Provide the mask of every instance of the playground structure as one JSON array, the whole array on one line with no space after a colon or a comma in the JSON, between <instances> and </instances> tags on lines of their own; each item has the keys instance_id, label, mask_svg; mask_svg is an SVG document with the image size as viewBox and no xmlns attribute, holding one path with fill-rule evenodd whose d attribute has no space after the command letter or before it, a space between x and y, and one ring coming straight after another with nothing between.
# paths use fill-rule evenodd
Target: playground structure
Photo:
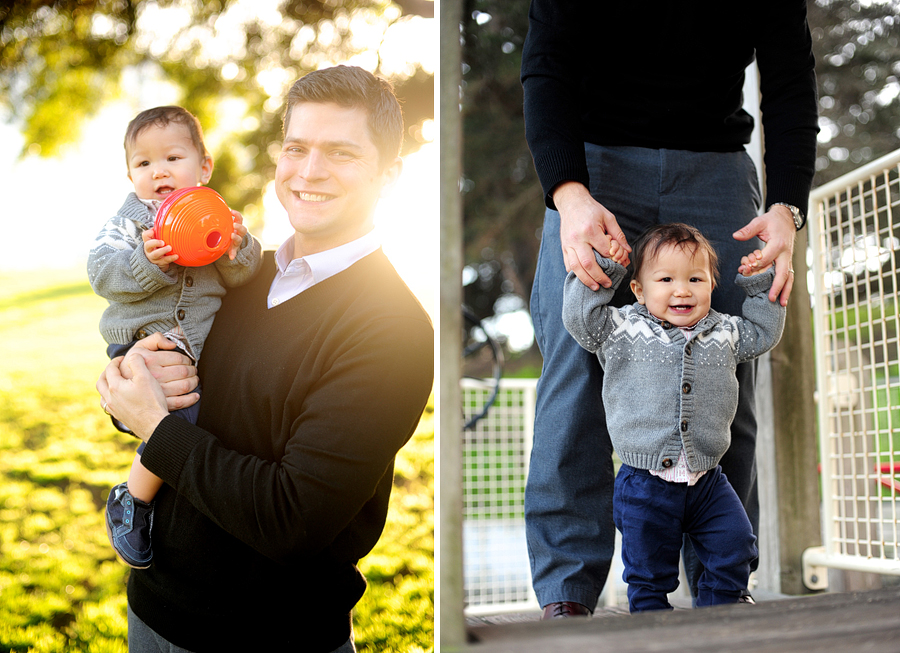
<instances>
[{"instance_id":1,"label":"playground structure","mask_svg":"<svg viewBox=\"0 0 900 653\"><path fill-rule=\"evenodd\" d=\"M802 554L803 584L810 590L828 590L829 569L867 572L882 575L900 575L900 340L898 271L900 267L900 150L812 192L809 216L810 297L813 307L821 496L822 546L809 548ZM523 494L531 447L535 380L503 379L493 408L463 438L463 535L465 612L470 616L538 609L532 590L524 534ZM466 379L461 384L464 413L484 405L494 385ZM613 605L621 602L624 589L616 559L600 604ZM768 510L781 511L786 507L777 501Z\"/></svg>"}]
</instances>

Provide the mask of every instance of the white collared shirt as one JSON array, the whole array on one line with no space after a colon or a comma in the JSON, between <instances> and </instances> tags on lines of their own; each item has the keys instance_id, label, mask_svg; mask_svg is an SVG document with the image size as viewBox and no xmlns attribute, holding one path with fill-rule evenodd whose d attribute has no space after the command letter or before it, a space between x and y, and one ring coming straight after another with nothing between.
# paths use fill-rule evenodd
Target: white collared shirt
<instances>
[{"instance_id":1,"label":"white collared shirt","mask_svg":"<svg viewBox=\"0 0 900 653\"><path fill-rule=\"evenodd\" d=\"M293 259L293 236L289 237L276 252L275 258L277 269L267 299L267 308L273 308L294 297L316 284L343 271L364 257L376 251L381 244L377 233L373 230L359 238L332 249Z\"/></svg>"}]
</instances>

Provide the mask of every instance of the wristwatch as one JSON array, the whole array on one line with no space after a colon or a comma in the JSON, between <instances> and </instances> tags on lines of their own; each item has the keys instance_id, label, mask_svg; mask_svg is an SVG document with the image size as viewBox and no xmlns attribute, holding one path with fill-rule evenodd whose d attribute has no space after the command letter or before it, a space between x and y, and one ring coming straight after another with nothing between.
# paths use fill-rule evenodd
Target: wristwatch
<instances>
[{"instance_id":1,"label":"wristwatch","mask_svg":"<svg viewBox=\"0 0 900 653\"><path fill-rule=\"evenodd\" d=\"M804 216L800 209L792 205L782 202L776 202L769 207L778 205L786 207L791 212L795 227L798 231L802 228L804 221Z\"/></svg>"}]
</instances>

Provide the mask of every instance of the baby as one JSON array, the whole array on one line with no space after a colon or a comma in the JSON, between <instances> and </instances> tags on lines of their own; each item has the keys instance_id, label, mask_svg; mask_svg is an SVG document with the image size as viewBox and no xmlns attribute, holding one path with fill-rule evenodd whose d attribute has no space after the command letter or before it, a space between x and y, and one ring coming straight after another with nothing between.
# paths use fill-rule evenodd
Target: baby
<instances>
[{"instance_id":1,"label":"baby","mask_svg":"<svg viewBox=\"0 0 900 653\"><path fill-rule=\"evenodd\" d=\"M630 285L638 303L620 309L606 306L626 274L627 252L613 240L609 258L596 258L613 283L611 288L592 291L570 272L564 284L563 324L583 348L597 355L604 372L603 400L611 441L622 463L615 482L613 512L621 537L630 612L671 609L666 595L678 586L678 563L684 535L688 535L705 570L699 580L697 606L745 602L751 563L757 556L756 540L744 508L718 463L730 445L730 425L737 409L738 389L735 365L753 359L772 349L781 338L786 309L767 298L775 269L759 269L760 250L743 258L740 270L759 273L735 279L747 294L740 317L721 314L709 307L717 279L717 255L701 232L683 223L653 226L636 241L632 255L633 273Z\"/></svg>"},{"instance_id":2,"label":"baby","mask_svg":"<svg viewBox=\"0 0 900 653\"><path fill-rule=\"evenodd\" d=\"M261 247L243 224L241 214L233 210L234 230L229 251L213 263L198 267L181 267L171 247L152 235L156 211L168 195L179 189L207 184L213 169L213 160L205 147L198 119L184 109L173 105L141 111L128 126L124 142L129 178L135 186L116 216L103 225L88 258L88 276L95 292L110 302L100 321L100 331L109 345L107 352L111 359L125 354L137 340L160 331L196 363L227 287L241 286L254 276L261 264ZM111 543L121 558L134 568L147 568L152 560L151 533L154 497L164 483L141 464L139 447L127 482L114 486L107 501L106 522ZM175 413L196 424L199 404Z\"/></svg>"}]
</instances>

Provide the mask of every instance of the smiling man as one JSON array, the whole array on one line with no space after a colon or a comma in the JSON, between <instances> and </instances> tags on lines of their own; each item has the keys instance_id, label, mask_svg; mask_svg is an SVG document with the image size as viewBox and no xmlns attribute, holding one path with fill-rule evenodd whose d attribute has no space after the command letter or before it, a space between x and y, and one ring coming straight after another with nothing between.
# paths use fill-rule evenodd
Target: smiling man
<instances>
[{"instance_id":1,"label":"smiling man","mask_svg":"<svg viewBox=\"0 0 900 653\"><path fill-rule=\"evenodd\" d=\"M148 341L124 360L113 361L97 383L105 407L146 442L142 462L167 483L156 498L156 515L174 526L153 534L154 561L149 569L132 571L128 587L130 651L354 651L350 612L366 588L356 562L370 551L383 531L391 488L394 457L414 431L431 390L433 378L433 331L429 318L387 260L373 232L373 213L381 192L400 175L401 110L388 84L362 69L340 66L311 73L294 84L288 95L283 145L276 171L277 192L295 232L275 253L265 252L262 271L251 284L227 295L208 338L199 370L205 393L196 427L167 412L193 400L193 395L167 396L193 388L194 371L174 353L152 350L167 347L159 338ZM144 361L170 363L157 378L187 377L187 386L164 391Z\"/></svg>"}]
</instances>

